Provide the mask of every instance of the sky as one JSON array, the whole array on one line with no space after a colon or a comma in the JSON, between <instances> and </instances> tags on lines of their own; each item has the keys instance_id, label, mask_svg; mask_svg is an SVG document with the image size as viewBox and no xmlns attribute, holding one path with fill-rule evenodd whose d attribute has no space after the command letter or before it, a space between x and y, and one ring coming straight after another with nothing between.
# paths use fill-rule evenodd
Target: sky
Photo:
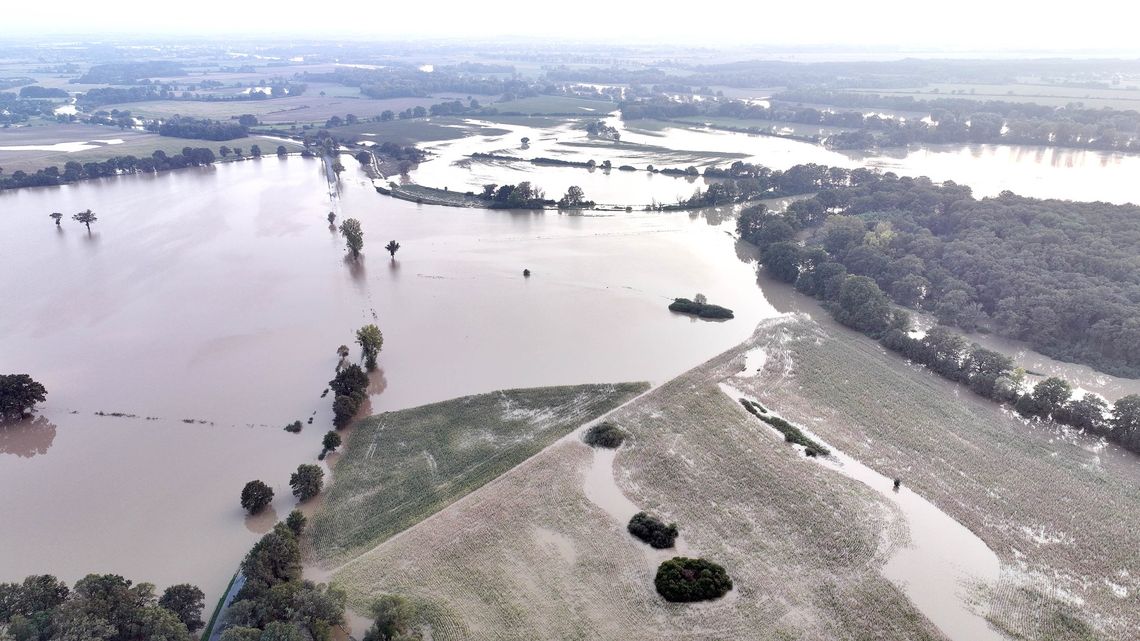
<instances>
[{"instance_id":1,"label":"sky","mask_svg":"<svg viewBox=\"0 0 1140 641\"><path fill-rule=\"evenodd\" d=\"M1140 55L1140 40L1133 35L1140 10L1121 0L1087 0L1077 3L1043 0L957 0L949 2L822 0L778 2L724 0L709 3L673 0L559 3L540 0L435 0L431 2L385 2L378 0L338 0L305 4L296 0L195 0L190 3L108 5L87 0L55 0L48 2L0 0L0 37L78 34L92 36L247 35L266 36L280 35L320 40L338 37L400 39L529 37L621 43L681 43L703 45L895 47L914 50L989 51L1107 51Z\"/></svg>"}]
</instances>

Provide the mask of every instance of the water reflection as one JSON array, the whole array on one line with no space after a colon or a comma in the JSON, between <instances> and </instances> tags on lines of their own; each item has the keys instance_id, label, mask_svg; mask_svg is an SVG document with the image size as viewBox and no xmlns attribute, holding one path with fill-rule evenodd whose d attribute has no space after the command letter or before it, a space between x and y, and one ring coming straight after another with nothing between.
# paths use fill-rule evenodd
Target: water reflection
<instances>
[{"instance_id":1,"label":"water reflection","mask_svg":"<svg viewBox=\"0 0 1140 641\"><path fill-rule=\"evenodd\" d=\"M0 454L11 454L23 458L30 458L37 455L44 455L56 439L57 426L43 416L35 416L15 421L0 421Z\"/></svg>"},{"instance_id":2,"label":"water reflection","mask_svg":"<svg viewBox=\"0 0 1140 641\"><path fill-rule=\"evenodd\" d=\"M252 515L246 515L244 519L244 526L251 532L258 535L262 535L270 531L279 519L276 508L271 504L260 512Z\"/></svg>"}]
</instances>

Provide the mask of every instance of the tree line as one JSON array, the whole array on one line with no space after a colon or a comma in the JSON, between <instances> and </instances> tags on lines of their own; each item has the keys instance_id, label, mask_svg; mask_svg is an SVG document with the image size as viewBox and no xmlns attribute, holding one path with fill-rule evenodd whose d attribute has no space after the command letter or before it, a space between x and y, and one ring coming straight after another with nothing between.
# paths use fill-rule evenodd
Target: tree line
<instances>
[{"instance_id":1,"label":"tree line","mask_svg":"<svg viewBox=\"0 0 1140 641\"><path fill-rule=\"evenodd\" d=\"M62 170L58 167L52 166L30 173L18 170L9 175L0 174L0 190L27 187L50 186L72 183L80 180L130 174L151 173L189 167L207 166L216 162L216 157L212 149L184 147L180 153L169 155L159 149L150 156L137 157L132 155L116 156L100 162L92 161L85 163L70 161L65 164ZM278 155L284 155L288 152L284 146L279 146L277 150Z\"/></svg>"},{"instance_id":2,"label":"tree line","mask_svg":"<svg viewBox=\"0 0 1140 641\"><path fill-rule=\"evenodd\" d=\"M1137 207L1024 199L1007 193L996 199L974 200L966 187L867 172L858 174L849 186L823 190L814 198L796 202L777 215L757 204L742 211L737 228L741 238L760 247L762 266L775 278L795 285L796 289L821 300L837 321L879 340L886 347L989 399L1012 404L1023 416L1051 419L1107 438L1140 453L1140 395L1122 397L1110 411L1104 400L1090 394L1074 400L1069 383L1052 377L1027 390L1025 375L1008 356L973 345L941 325L920 338L911 337L911 315L893 304L932 310L942 323L985 315L984 303L1011 293L1013 300L1002 305L996 330L1017 319L1003 313L1028 306L1031 316L1023 320L1049 333L1055 343L1075 351L1092 348L1107 335L1121 342L1113 353L1087 352L1101 357L1098 362L1134 368L1136 361L1112 360L1140 357L1140 334L1113 334L1113 328L1140 328L1133 316L1096 319L1093 315L1110 308L1096 303L1080 281L1115 263L1115 269L1095 277L1098 283L1114 283L1131 292L1137 276L1135 252L1127 253L1135 239L1090 242L1126 228L1140 228ZM799 231L815 229L805 246L795 240ZM1041 310L1032 304L1040 296L1053 296ZM969 231L978 227L989 231L978 236ZM1109 288L1090 293L1111 296ZM1135 314L1119 306L1115 313Z\"/></svg>"},{"instance_id":3,"label":"tree line","mask_svg":"<svg viewBox=\"0 0 1140 641\"><path fill-rule=\"evenodd\" d=\"M191 632L202 627L203 592L195 586L187 584L172 585L159 596L153 583L136 583L115 574L89 574L70 587L53 575L31 575L19 583L0 583L0 637L17 641L135 641L143 638L149 641L192 641Z\"/></svg>"},{"instance_id":4,"label":"tree line","mask_svg":"<svg viewBox=\"0 0 1140 641\"><path fill-rule=\"evenodd\" d=\"M240 122L225 122L209 119L201 119L192 117L175 115L171 118L160 123L156 122L147 124L146 129L164 136L219 141L223 141L246 137L249 132L248 127Z\"/></svg>"}]
</instances>

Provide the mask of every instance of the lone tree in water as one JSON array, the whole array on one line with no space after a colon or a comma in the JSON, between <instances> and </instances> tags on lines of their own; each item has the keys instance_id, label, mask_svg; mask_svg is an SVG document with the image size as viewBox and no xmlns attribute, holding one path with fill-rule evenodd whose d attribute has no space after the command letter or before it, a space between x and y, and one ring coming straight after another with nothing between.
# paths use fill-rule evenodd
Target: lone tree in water
<instances>
[{"instance_id":1,"label":"lone tree in water","mask_svg":"<svg viewBox=\"0 0 1140 641\"><path fill-rule=\"evenodd\" d=\"M260 512L271 503L274 493L271 487L259 480L252 480L245 485L241 493L241 506L251 514L256 514Z\"/></svg>"},{"instance_id":2,"label":"lone tree in water","mask_svg":"<svg viewBox=\"0 0 1140 641\"><path fill-rule=\"evenodd\" d=\"M335 212L330 211L328 214L327 218L330 225L334 224L336 217L336 216Z\"/></svg>"},{"instance_id":3,"label":"lone tree in water","mask_svg":"<svg viewBox=\"0 0 1140 641\"><path fill-rule=\"evenodd\" d=\"M375 324L370 324L360 328L357 332L357 343L362 347L362 355L368 370L372 370L376 368L376 360L378 355L382 348L383 342L383 337L381 332Z\"/></svg>"},{"instance_id":4,"label":"lone tree in water","mask_svg":"<svg viewBox=\"0 0 1140 641\"><path fill-rule=\"evenodd\" d=\"M60 226L63 214L59 212L54 212L49 216L54 219L56 226Z\"/></svg>"},{"instance_id":5,"label":"lone tree in water","mask_svg":"<svg viewBox=\"0 0 1140 641\"><path fill-rule=\"evenodd\" d=\"M302 501L308 500L320 493L323 483L323 471L318 465L312 464L303 464L298 466L297 471L291 475L290 484L293 494Z\"/></svg>"},{"instance_id":6,"label":"lone tree in water","mask_svg":"<svg viewBox=\"0 0 1140 641\"><path fill-rule=\"evenodd\" d=\"M73 215L73 219L85 225L90 234L90 225L98 220L96 215L92 210L88 209Z\"/></svg>"},{"instance_id":7,"label":"lone tree in water","mask_svg":"<svg viewBox=\"0 0 1140 641\"><path fill-rule=\"evenodd\" d=\"M6 418L18 419L32 412L36 404L45 401L47 393L46 388L26 374L14 374L12 375L0 375L0 421Z\"/></svg>"},{"instance_id":8,"label":"lone tree in water","mask_svg":"<svg viewBox=\"0 0 1140 641\"><path fill-rule=\"evenodd\" d=\"M334 431L328 431L323 438L322 443L323 449L327 452L336 450L341 445L342 441L341 436Z\"/></svg>"},{"instance_id":9,"label":"lone tree in water","mask_svg":"<svg viewBox=\"0 0 1140 641\"><path fill-rule=\"evenodd\" d=\"M395 255L400 248L400 244L394 240L390 240L388 244L384 247L390 254L393 259Z\"/></svg>"},{"instance_id":10,"label":"lone tree in water","mask_svg":"<svg viewBox=\"0 0 1140 641\"><path fill-rule=\"evenodd\" d=\"M358 257L364 243L364 234L358 219L350 218L344 220L341 224L339 230L346 240L346 246L352 253L354 258Z\"/></svg>"}]
</instances>

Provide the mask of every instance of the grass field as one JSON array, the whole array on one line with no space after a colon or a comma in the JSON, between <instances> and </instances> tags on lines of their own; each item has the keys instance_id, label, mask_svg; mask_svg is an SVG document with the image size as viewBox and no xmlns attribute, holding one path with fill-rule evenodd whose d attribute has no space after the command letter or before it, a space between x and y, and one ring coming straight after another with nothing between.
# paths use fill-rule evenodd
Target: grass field
<instances>
[{"instance_id":1,"label":"grass field","mask_svg":"<svg viewBox=\"0 0 1140 641\"><path fill-rule=\"evenodd\" d=\"M426 118L399 119L383 122L369 122L338 127L330 131L340 138L361 141L372 141L377 143L392 142L403 145L412 145L417 143L456 139L471 135L491 135L506 134L507 130L471 124L458 117L430 117Z\"/></svg>"},{"instance_id":2,"label":"grass field","mask_svg":"<svg viewBox=\"0 0 1140 641\"><path fill-rule=\"evenodd\" d=\"M709 123L715 126L744 129L757 128L764 130L774 127L776 132L784 135L789 134L799 136L809 136L816 135L825 136L851 130L846 128L814 125L781 121L717 117L692 116L676 119L682 121L697 124Z\"/></svg>"},{"instance_id":3,"label":"grass field","mask_svg":"<svg viewBox=\"0 0 1140 641\"><path fill-rule=\"evenodd\" d=\"M312 549L317 558L326 561L346 560L353 554L368 549L409 527L497 477L572 430L608 412L648 388L643 382L608 385L587 385L499 391L378 415L360 423L355 429L342 456L335 464L335 480L312 524Z\"/></svg>"},{"instance_id":4,"label":"grass field","mask_svg":"<svg viewBox=\"0 0 1140 641\"><path fill-rule=\"evenodd\" d=\"M626 533L626 521L590 498L607 490L593 487L594 453L577 439L565 439L439 513L377 547L340 569L333 580L349 590L350 605L361 610L378 594L396 592L414 599L435 640L482 639L772 639L859 639L934 640L943 638L876 569L905 533L892 526L896 516L871 490L809 461L717 388L717 381L740 370L738 353L717 358L619 409L608 417L630 435L614 462L619 491L635 504L626 511L644 509L680 526L679 554L704 556L725 566L737 587L719 601L696 605L668 604L655 594L652 581L658 563L676 551L655 552Z\"/></svg>"},{"instance_id":5,"label":"grass field","mask_svg":"<svg viewBox=\"0 0 1140 641\"><path fill-rule=\"evenodd\" d=\"M87 162L100 162L116 156L133 155L137 157L149 156L158 149L169 155L180 152L185 147L208 147L218 154L219 146L241 147L247 156L253 143L259 145L264 155L273 155L278 145L284 145L291 152L301 151L302 147L299 143L255 135L223 142L177 138L144 132L81 124L51 124L43 126L25 127L0 130L0 147L14 146L49 145L66 142L82 142L100 140L124 140L119 144L106 144L95 148L69 152L55 150L15 151L0 149L0 166L9 174L17 170L30 172L53 165L62 168L68 161Z\"/></svg>"},{"instance_id":6,"label":"grass field","mask_svg":"<svg viewBox=\"0 0 1140 641\"><path fill-rule=\"evenodd\" d=\"M937 505L980 537L1002 559L1004 580L990 612L991 621L1025 639L1137 639L1140 628L1140 558L1135 549L1140 526L1140 461L1124 452L1102 450L1092 440L1064 435L1049 426L1032 427L997 406L881 350L878 345L843 328L826 330L803 321L777 324L758 336L769 357L755 391L761 402L775 404L784 416L811 429L830 443L888 476L903 476L907 485ZM1066 622L1074 615L1100 627L1103 637L1072 633Z\"/></svg>"}]
</instances>

